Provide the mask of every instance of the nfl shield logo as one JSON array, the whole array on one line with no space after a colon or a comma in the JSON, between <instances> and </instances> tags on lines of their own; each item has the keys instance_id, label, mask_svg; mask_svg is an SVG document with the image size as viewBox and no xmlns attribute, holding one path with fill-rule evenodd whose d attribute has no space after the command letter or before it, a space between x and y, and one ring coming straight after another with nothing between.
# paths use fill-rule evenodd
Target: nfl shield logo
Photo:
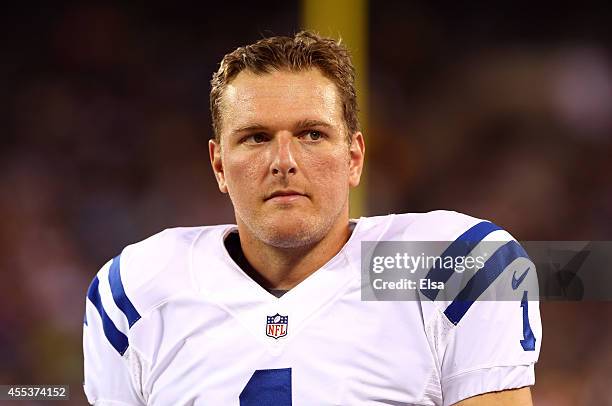
<instances>
[{"instance_id":1,"label":"nfl shield logo","mask_svg":"<svg viewBox=\"0 0 612 406\"><path fill-rule=\"evenodd\" d=\"M266 331L266 335L273 338L277 339L287 335L288 321L288 316L283 316L277 313L273 316L267 316Z\"/></svg>"}]
</instances>

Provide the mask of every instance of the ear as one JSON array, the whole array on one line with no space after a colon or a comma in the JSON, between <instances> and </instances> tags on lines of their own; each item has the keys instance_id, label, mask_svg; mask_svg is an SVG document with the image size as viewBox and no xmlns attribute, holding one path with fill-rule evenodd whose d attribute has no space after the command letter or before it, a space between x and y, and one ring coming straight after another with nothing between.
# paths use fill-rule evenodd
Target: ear
<instances>
[{"instance_id":1,"label":"ear","mask_svg":"<svg viewBox=\"0 0 612 406\"><path fill-rule=\"evenodd\" d=\"M223 164L221 157L221 145L212 138L209 142L209 155L212 168L216 179L218 184L219 190L223 193L227 193L227 188L226 181L224 173Z\"/></svg>"},{"instance_id":2,"label":"ear","mask_svg":"<svg viewBox=\"0 0 612 406\"><path fill-rule=\"evenodd\" d=\"M365 147L364 138L362 133L358 131L353 134L351 142L349 149L350 155L349 180L349 184L351 187L355 187L359 185L364 163L365 153Z\"/></svg>"}]
</instances>

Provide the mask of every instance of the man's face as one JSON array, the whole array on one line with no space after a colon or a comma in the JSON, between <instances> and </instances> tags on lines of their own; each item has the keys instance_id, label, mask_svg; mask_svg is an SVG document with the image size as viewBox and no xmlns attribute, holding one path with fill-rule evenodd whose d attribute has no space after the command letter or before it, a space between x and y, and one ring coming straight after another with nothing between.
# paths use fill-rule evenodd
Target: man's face
<instances>
[{"instance_id":1,"label":"man's face","mask_svg":"<svg viewBox=\"0 0 612 406\"><path fill-rule=\"evenodd\" d=\"M348 146L340 99L334 84L315 68L299 72L277 71L259 75L246 71L240 72L227 87L222 97L220 144L211 141L209 147L211 162L221 191L229 194L234 207L238 225L257 239L274 247L291 248L307 246L322 240L334 227L346 226L348 218L348 203L349 187L358 185L363 163L363 139L361 133L352 134L352 144Z\"/></svg>"}]
</instances>

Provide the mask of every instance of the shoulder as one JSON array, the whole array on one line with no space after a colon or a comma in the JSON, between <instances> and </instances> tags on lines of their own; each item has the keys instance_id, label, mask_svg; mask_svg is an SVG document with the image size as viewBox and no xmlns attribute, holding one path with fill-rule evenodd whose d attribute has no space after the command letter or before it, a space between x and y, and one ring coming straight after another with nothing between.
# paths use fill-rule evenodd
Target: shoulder
<instances>
[{"instance_id":1,"label":"shoulder","mask_svg":"<svg viewBox=\"0 0 612 406\"><path fill-rule=\"evenodd\" d=\"M144 286L149 285L153 282L162 283L172 280L179 281L188 276L189 260L190 249L194 242L200 238L205 238L215 227L182 227L167 229L144 240L125 247L119 255L112 260L118 265L122 281L131 292L138 291Z\"/></svg>"},{"instance_id":2,"label":"shoulder","mask_svg":"<svg viewBox=\"0 0 612 406\"><path fill-rule=\"evenodd\" d=\"M534 384L532 365L537 359L541 343L541 324L538 302L538 281L535 266L519 242L507 231L490 221L451 211L434 211L426 213L413 213L385 216L375 220L380 224L387 223L379 241L398 241L402 244L393 246L432 261L417 275L429 283L419 289L424 327L436 355L442 364L442 384L447 397L459 400L464 397L454 393L454 383L465 382L468 371L480 371L471 378L473 394ZM479 387L476 382L484 382L480 377L490 377L488 386ZM508 375L521 373L510 382ZM513 366L521 367L512 371Z\"/></svg>"},{"instance_id":3,"label":"shoulder","mask_svg":"<svg viewBox=\"0 0 612 406\"><path fill-rule=\"evenodd\" d=\"M537 279L534 266L527 253L511 234L493 222L456 212L439 210L425 213L396 214L367 219L379 226L379 234L366 236L366 240L378 242L372 246L376 253L401 252L415 259L427 260L427 265L422 267L423 275L418 272L414 274L430 282L419 292L427 299L434 302L453 325L458 324L476 300L482 300L486 296L490 302L492 297L514 300L516 295L523 292L516 289L517 283L512 277L516 271L521 276L525 269L531 269L521 288L528 285L537 288ZM387 241L395 243L385 246L380 244Z\"/></svg>"},{"instance_id":4,"label":"shoulder","mask_svg":"<svg viewBox=\"0 0 612 406\"><path fill-rule=\"evenodd\" d=\"M203 240L213 240L220 237L231 225L222 225L218 226L189 227L169 228L139 242L127 246L115 257L104 265L95 276L89 287L87 296L95 304L96 298L104 308L113 308L123 313L130 328L144 314L177 295L187 294L193 290L191 263L191 252L194 244Z\"/></svg>"},{"instance_id":5,"label":"shoulder","mask_svg":"<svg viewBox=\"0 0 612 406\"><path fill-rule=\"evenodd\" d=\"M507 239L513 239L510 235L500 227L488 220L478 218L465 214L453 211L440 210L421 213L407 213L365 218L369 223L376 224L380 227L384 224L384 230L380 239L407 241L453 241L457 239L465 239L480 240L493 232L496 238Z\"/></svg>"}]
</instances>

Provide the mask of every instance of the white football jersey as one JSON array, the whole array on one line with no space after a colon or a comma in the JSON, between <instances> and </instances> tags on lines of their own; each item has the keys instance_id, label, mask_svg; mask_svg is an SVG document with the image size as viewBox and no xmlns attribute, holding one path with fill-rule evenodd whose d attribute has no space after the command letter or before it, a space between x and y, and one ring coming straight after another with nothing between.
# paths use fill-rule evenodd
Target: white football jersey
<instances>
[{"instance_id":1,"label":"white football jersey","mask_svg":"<svg viewBox=\"0 0 612 406\"><path fill-rule=\"evenodd\" d=\"M491 223L454 212L437 211L428 213L392 215L359 219L347 244L326 264L278 299L256 283L230 258L223 239L238 228L234 225L168 229L141 242L126 247L121 254L103 266L88 288L84 326L85 394L92 405L211 405L215 406L412 405L449 405L478 394L535 384L534 370L541 344L541 325L538 301L476 301L466 306L464 300L425 298L408 301L362 301L361 241L475 241L502 241L496 261L492 263L500 280L510 283L506 276L527 255L508 233Z\"/></svg>"}]
</instances>

